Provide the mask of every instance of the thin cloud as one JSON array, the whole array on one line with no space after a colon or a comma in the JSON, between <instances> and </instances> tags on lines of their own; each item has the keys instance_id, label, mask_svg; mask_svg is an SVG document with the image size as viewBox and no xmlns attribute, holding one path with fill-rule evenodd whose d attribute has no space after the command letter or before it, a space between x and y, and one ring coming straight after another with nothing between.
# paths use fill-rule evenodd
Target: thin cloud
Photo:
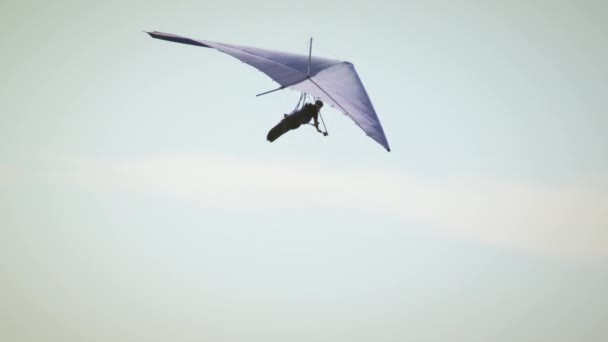
<instances>
[{"instance_id":1,"label":"thin cloud","mask_svg":"<svg viewBox=\"0 0 608 342\"><path fill-rule=\"evenodd\" d=\"M303 203L329 207L350 209L371 214L391 215L430 227L440 234L462 239L470 239L549 256L590 261L606 261L608 257L608 194L605 181L586 184L546 185L527 183L481 181L474 179L452 179L440 181L430 181L400 173L373 169L359 170L330 168L302 163L273 163L216 158L172 157L156 157L136 160L83 160L73 163L64 173L65 180L102 191L122 190L148 194L154 196L171 196L198 202L205 205L227 207L237 210L269 210L279 205L299 205Z\"/></svg>"}]
</instances>

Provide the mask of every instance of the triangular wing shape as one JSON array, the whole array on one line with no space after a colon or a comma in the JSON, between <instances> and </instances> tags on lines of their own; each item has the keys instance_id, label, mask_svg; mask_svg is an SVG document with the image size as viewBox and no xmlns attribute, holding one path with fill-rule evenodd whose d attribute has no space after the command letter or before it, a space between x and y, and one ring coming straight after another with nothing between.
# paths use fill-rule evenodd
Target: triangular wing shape
<instances>
[{"instance_id":1,"label":"triangular wing shape","mask_svg":"<svg viewBox=\"0 0 608 342\"><path fill-rule=\"evenodd\" d=\"M315 96L339 110L348 116L370 137L379 143L389 151L390 149L379 120L363 85L351 63L337 60L312 56L305 55L215 42L203 40L197 40L157 31L147 33L154 38L180 43L212 48L230 55L260 70L282 86L296 90Z\"/></svg>"}]
</instances>

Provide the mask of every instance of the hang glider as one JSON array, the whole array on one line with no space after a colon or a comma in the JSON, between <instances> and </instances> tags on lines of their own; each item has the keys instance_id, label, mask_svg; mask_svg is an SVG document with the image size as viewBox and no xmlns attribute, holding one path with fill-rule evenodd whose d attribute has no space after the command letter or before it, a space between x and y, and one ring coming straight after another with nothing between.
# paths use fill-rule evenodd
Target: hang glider
<instances>
[{"instance_id":1,"label":"hang glider","mask_svg":"<svg viewBox=\"0 0 608 342\"><path fill-rule=\"evenodd\" d=\"M353 65L349 62L307 55L242 46L188 38L172 34L154 31L147 34L154 38L185 44L203 47L212 48L232 56L264 73L279 84L279 88L258 95L261 95L287 88L311 95L342 112L349 117L371 138L390 151L389 145L380 122L369 97Z\"/></svg>"}]
</instances>

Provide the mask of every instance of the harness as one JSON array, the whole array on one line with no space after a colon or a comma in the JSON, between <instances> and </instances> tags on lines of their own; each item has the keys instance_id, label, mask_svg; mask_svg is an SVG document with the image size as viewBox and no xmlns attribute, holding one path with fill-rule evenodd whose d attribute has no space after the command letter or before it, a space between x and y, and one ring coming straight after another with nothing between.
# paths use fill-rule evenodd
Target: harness
<instances>
[{"instance_id":1,"label":"harness","mask_svg":"<svg viewBox=\"0 0 608 342\"><path fill-rule=\"evenodd\" d=\"M286 115L291 115L295 113L303 108L307 101L308 95L305 93L301 93L300 97L296 105L292 111L288 114ZM323 134L326 136L328 135L328 131L322 116L320 109L318 112L318 116L320 119L323 126L324 130ZM314 100L314 97L311 96L311 100L315 101ZM307 124L315 126L311 123L307 123Z\"/></svg>"}]
</instances>

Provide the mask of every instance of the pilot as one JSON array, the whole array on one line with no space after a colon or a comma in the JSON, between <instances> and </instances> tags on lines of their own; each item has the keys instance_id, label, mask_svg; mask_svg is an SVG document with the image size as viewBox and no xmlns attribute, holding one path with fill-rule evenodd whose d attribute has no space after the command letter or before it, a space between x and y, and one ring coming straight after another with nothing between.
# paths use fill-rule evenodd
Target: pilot
<instances>
[{"instance_id":1,"label":"pilot","mask_svg":"<svg viewBox=\"0 0 608 342\"><path fill-rule=\"evenodd\" d=\"M284 119L268 132L267 137L268 141L272 142L288 131L299 128L301 125L310 123L313 119L313 124L318 132L327 136L327 132L323 132L319 127L319 123L318 119L320 110L323 106L323 102L317 99L314 104L307 103L299 110L289 115L285 114Z\"/></svg>"}]
</instances>

